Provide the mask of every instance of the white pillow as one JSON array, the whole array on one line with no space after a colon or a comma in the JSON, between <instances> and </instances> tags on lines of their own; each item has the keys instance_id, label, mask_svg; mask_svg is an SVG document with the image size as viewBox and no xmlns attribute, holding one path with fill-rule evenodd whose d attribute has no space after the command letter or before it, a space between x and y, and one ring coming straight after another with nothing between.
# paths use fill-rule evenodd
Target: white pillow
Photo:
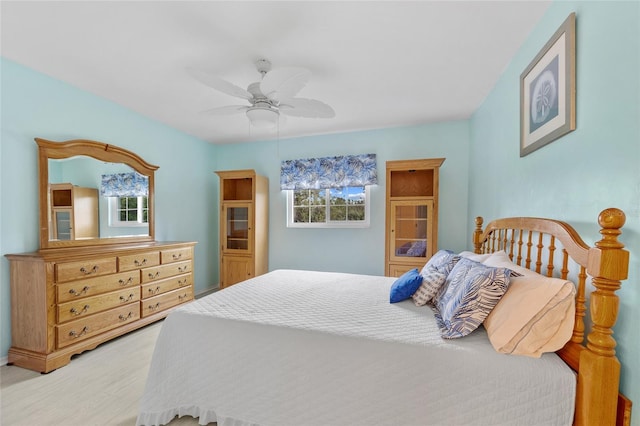
<instances>
[{"instance_id":1,"label":"white pillow","mask_svg":"<svg viewBox=\"0 0 640 426\"><path fill-rule=\"evenodd\" d=\"M488 266L497 267L503 267L507 268L516 273L511 276L516 276L520 275L525 276L542 276L535 272L524 267L520 266L513 262L511 260L508 255L505 251L501 250L493 253L486 259L482 263Z\"/></svg>"},{"instance_id":2,"label":"white pillow","mask_svg":"<svg viewBox=\"0 0 640 426\"><path fill-rule=\"evenodd\" d=\"M483 262L487 259L492 255L491 253L485 254L477 254L473 252L469 251L464 251L460 253L459 254L460 257L464 257L478 262Z\"/></svg>"},{"instance_id":3,"label":"white pillow","mask_svg":"<svg viewBox=\"0 0 640 426\"><path fill-rule=\"evenodd\" d=\"M534 273L535 274L512 278L507 291L485 320L484 325L492 345L500 353L514 354L539 357L545 352L554 352L562 348L571 339L575 317L575 287L572 282L556 278L547 277Z\"/></svg>"}]
</instances>

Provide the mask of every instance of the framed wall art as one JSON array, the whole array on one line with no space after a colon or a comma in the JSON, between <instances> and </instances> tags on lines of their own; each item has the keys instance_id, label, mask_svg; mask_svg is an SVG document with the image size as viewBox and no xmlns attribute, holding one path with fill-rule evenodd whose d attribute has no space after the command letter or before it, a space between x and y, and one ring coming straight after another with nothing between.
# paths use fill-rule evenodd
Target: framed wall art
<instances>
[{"instance_id":1,"label":"framed wall art","mask_svg":"<svg viewBox=\"0 0 640 426\"><path fill-rule=\"evenodd\" d=\"M575 28L575 13L571 13L551 38L523 72L520 77L520 128L521 132L520 143L520 157L523 157L576 129L576 111Z\"/></svg>"}]
</instances>

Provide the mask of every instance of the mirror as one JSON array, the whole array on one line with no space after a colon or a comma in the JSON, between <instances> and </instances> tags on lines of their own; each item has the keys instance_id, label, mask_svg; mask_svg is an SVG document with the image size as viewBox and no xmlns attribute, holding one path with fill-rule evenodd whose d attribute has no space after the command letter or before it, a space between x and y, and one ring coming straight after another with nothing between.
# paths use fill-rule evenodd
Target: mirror
<instances>
[{"instance_id":1,"label":"mirror","mask_svg":"<svg viewBox=\"0 0 640 426\"><path fill-rule=\"evenodd\" d=\"M158 167L147 163L134 153L112 145L88 140L77 140L57 142L36 138L39 150L40 245L41 249L105 244L154 241L154 173Z\"/></svg>"}]
</instances>

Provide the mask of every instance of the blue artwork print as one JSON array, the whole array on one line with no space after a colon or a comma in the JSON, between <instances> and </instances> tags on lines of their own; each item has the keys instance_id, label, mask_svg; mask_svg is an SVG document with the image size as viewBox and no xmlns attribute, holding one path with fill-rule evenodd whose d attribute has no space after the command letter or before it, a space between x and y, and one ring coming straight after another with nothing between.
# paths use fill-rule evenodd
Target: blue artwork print
<instances>
[{"instance_id":1,"label":"blue artwork print","mask_svg":"<svg viewBox=\"0 0 640 426\"><path fill-rule=\"evenodd\" d=\"M542 71L532 82L530 86L530 115L529 132L533 132L557 116L559 112L558 107L558 67L559 58L557 55Z\"/></svg>"}]
</instances>

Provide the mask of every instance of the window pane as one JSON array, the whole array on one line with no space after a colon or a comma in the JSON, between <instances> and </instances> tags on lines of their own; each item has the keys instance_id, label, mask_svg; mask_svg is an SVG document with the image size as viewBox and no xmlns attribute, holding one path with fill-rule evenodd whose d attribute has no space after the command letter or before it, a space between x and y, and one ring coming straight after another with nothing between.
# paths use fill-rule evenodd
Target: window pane
<instances>
[{"instance_id":1,"label":"window pane","mask_svg":"<svg viewBox=\"0 0 640 426\"><path fill-rule=\"evenodd\" d=\"M126 199L128 200L128 208L131 209L137 209L137 197L130 197Z\"/></svg>"},{"instance_id":2,"label":"window pane","mask_svg":"<svg viewBox=\"0 0 640 426\"><path fill-rule=\"evenodd\" d=\"M363 205L352 205L354 206L349 206L347 220L354 221L361 221L365 220L365 206Z\"/></svg>"},{"instance_id":3,"label":"window pane","mask_svg":"<svg viewBox=\"0 0 640 426\"><path fill-rule=\"evenodd\" d=\"M330 190L330 204L333 205L345 205L347 202L347 188L333 188L331 189Z\"/></svg>"},{"instance_id":4,"label":"window pane","mask_svg":"<svg viewBox=\"0 0 640 426\"><path fill-rule=\"evenodd\" d=\"M294 201L293 199L294 206L308 206L309 204L309 191L307 190L295 190L294 193Z\"/></svg>"},{"instance_id":5,"label":"window pane","mask_svg":"<svg viewBox=\"0 0 640 426\"><path fill-rule=\"evenodd\" d=\"M294 222L299 223L305 223L309 222L309 209L305 207L294 207Z\"/></svg>"},{"instance_id":6,"label":"window pane","mask_svg":"<svg viewBox=\"0 0 640 426\"><path fill-rule=\"evenodd\" d=\"M342 221L346 220L347 216L347 210L346 206L331 206L330 209L330 220L333 221Z\"/></svg>"},{"instance_id":7,"label":"window pane","mask_svg":"<svg viewBox=\"0 0 640 426\"><path fill-rule=\"evenodd\" d=\"M365 190L364 186L360 187L352 187L346 188L347 195L346 197L348 204L363 205L365 204Z\"/></svg>"},{"instance_id":8,"label":"window pane","mask_svg":"<svg viewBox=\"0 0 640 426\"><path fill-rule=\"evenodd\" d=\"M315 223L322 222L326 222L326 210L325 206L321 206L323 207L311 207L310 210L310 222Z\"/></svg>"},{"instance_id":9,"label":"window pane","mask_svg":"<svg viewBox=\"0 0 640 426\"><path fill-rule=\"evenodd\" d=\"M323 207L326 203L325 190L309 190L309 199L310 205L314 205L316 206L323 205Z\"/></svg>"}]
</instances>

